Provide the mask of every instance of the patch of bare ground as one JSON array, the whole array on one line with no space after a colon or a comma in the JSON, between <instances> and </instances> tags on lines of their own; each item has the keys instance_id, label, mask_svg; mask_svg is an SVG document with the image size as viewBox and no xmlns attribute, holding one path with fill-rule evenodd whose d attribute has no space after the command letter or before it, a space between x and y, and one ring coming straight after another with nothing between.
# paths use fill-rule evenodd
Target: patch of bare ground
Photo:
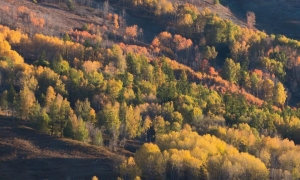
<instances>
[{"instance_id":1,"label":"patch of bare ground","mask_svg":"<svg viewBox=\"0 0 300 180\"><path fill-rule=\"evenodd\" d=\"M117 155L109 151L103 147L98 147L67 139L55 137L46 134L42 134L29 127L25 122L12 122L12 120L0 117L0 179L10 180L27 179L53 179L57 180L62 179L91 179L91 177L95 175L100 179L116 179L117 175L113 169L113 158ZM117 152L122 155L129 152Z\"/></svg>"}]
</instances>

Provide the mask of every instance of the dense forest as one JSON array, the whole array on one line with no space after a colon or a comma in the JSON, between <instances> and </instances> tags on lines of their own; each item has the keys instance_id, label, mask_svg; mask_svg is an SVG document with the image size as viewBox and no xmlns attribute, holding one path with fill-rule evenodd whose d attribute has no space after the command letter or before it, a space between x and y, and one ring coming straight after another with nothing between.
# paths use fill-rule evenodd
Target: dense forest
<instances>
[{"instance_id":1,"label":"dense forest","mask_svg":"<svg viewBox=\"0 0 300 180\"><path fill-rule=\"evenodd\" d=\"M245 26L241 26L221 17L207 8L201 11L191 2L121 0L103 3L99 15L103 20L101 24L87 23L63 33L48 35L45 29L52 29L43 18L32 12L26 7L20 6L11 13L9 7L2 7L1 16L6 15L7 19L1 19L0 34L0 100L1 114L12 117L12 121L28 121L37 130L54 136L65 137L99 146L105 146L112 151L125 147L129 139L142 144L135 153L134 157L118 157L115 169L119 174L119 179L171 179L213 179L300 179L300 111L298 107L300 89L299 85L300 69L300 41L287 38L283 35L267 34L255 28L255 16L250 12ZM109 10L109 3L113 6L123 6L128 13L139 14L146 20L155 20L159 26L168 25L168 29L156 35L150 45L144 41L144 30L135 25L127 27L125 15L116 14ZM75 13L78 9L89 6L91 12L95 10L93 1L57 0L33 0L37 4L59 4L70 13ZM10 18L25 24L23 29L14 27ZM208 2L214 6L220 6L219 0Z\"/></svg>"}]
</instances>

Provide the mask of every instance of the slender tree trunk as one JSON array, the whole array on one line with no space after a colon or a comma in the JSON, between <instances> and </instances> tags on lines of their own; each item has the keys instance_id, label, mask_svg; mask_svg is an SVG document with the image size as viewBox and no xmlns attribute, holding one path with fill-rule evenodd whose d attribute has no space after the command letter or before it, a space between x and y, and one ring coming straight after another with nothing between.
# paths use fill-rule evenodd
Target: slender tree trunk
<instances>
[{"instance_id":1,"label":"slender tree trunk","mask_svg":"<svg viewBox=\"0 0 300 180\"><path fill-rule=\"evenodd\" d=\"M52 118L51 125L51 135L53 135L54 127L54 120Z\"/></svg>"},{"instance_id":2,"label":"slender tree trunk","mask_svg":"<svg viewBox=\"0 0 300 180\"><path fill-rule=\"evenodd\" d=\"M60 126L61 124L61 139L63 136L63 128L64 130L63 126L63 122L61 120Z\"/></svg>"}]
</instances>

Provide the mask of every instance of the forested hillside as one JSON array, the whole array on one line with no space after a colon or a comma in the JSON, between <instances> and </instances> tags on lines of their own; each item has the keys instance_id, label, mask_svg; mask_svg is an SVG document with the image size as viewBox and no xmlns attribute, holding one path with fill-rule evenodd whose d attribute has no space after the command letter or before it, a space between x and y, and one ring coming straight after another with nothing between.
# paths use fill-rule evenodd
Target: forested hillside
<instances>
[{"instance_id":1,"label":"forested hillside","mask_svg":"<svg viewBox=\"0 0 300 180\"><path fill-rule=\"evenodd\" d=\"M172 179L300 179L300 110L298 106L299 99L300 41L288 38L283 35L268 34L255 28L255 19L253 12L248 13L249 17L246 23L234 17L226 18L224 8L219 1L188 2L163 0L159 1L143 1L127 0L107 2L97 2L86 0L44 0L22 1L7 0L0 3L1 22L0 31L0 100L1 114L15 122L28 122L31 127L42 133L59 138L65 137L96 146L103 146L113 152L118 152L124 148L133 152L134 156L128 153L126 157L117 156L112 162L113 173L118 175L120 179ZM126 24L135 20L139 23L131 25ZM53 10L57 13L48 13Z\"/></svg>"}]
</instances>

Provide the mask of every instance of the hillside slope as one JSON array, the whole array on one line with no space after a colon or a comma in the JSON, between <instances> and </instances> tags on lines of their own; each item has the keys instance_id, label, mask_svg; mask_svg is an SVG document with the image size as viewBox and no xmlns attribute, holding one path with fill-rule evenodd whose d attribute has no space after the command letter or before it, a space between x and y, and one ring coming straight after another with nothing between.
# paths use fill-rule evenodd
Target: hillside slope
<instances>
[{"instance_id":1,"label":"hillside slope","mask_svg":"<svg viewBox=\"0 0 300 180\"><path fill-rule=\"evenodd\" d=\"M231 11L232 11L234 15L240 19L246 19L246 11L253 11L256 16L256 26L259 30L263 30L270 34L282 34L291 38L300 39L298 31L300 27L300 10L299 12L300 5L300 1L287 0L283 1L265 0L264 1L258 0L251 1L243 0L224 0L220 2L225 6L228 6Z\"/></svg>"},{"instance_id":2,"label":"hillside slope","mask_svg":"<svg viewBox=\"0 0 300 180\"><path fill-rule=\"evenodd\" d=\"M42 34L58 36L68 31L73 28L82 28L83 24L90 23L99 24L103 23L103 19L96 15L100 11L90 11L87 7L83 8L82 7L77 9L73 12L68 11L65 4L56 4L40 3L36 4L30 1L26 0L5 0L0 2L0 23L12 27L17 28L32 34L37 33L42 33ZM33 23L34 19L44 21L40 27L36 27L40 25ZM38 32L35 32L37 28L38 28ZM26 17L30 15L30 18Z\"/></svg>"},{"instance_id":3,"label":"hillside slope","mask_svg":"<svg viewBox=\"0 0 300 180\"><path fill-rule=\"evenodd\" d=\"M67 10L66 4L49 4L44 2L36 4L27 0L6 0L4 1L0 1L0 23L12 27L22 29L22 30L32 34L36 33L41 33L47 35L51 35L58 36L68 31L73 28L81 28L84 24L91 23L98 25L102 25L111 26L103 20L102 15L104 7L103 3L94 1L93 4L94 9L92 11L89 7L77 6L73 12ZM169 27L162 25L158 25L156 21L146 21L142 17L138 17L134 14L127 14L126 18L126 22L128 26L136 24L143 29L144 39L147 43L151 43L152 39L158 34ZM195 1L180 1L178 3L183 4L187 2L195 5L201 11L208 7L213 13L219 14L224 19L228 19L244 28L246 25L244 20L238 19L228 8L221 5L214 5L205 1L193 2ZM19 15L20 9L24 7L28 8L28 14L33 13L35 18L40 18L45 20L44 24L42 28L39 28L38 32L33 28L32 24L24 21L28 21L28 20ZM109 12L117 14L122 14L124 9L123 5L114 4L113 7L109 5ZM25 8L25 14L27 13Z\"/></svg>"},{"instance_id":4,"label":"hillside slope","mask_svg":"<svg viewBox=\"0 0 300 180\"><path fill-rule=\"evenodd\" d=\"M73 140L59 138L43 134L41 134L27 126L27 124L23 122L12 123L9 119L0 118L0 179L10 180L25 179L91 179L91 177L95 175L101 179L116 179L117 175L113 171L111 158L115 155L104 148L93 146Z\"/></svg>"}]
</instances>

